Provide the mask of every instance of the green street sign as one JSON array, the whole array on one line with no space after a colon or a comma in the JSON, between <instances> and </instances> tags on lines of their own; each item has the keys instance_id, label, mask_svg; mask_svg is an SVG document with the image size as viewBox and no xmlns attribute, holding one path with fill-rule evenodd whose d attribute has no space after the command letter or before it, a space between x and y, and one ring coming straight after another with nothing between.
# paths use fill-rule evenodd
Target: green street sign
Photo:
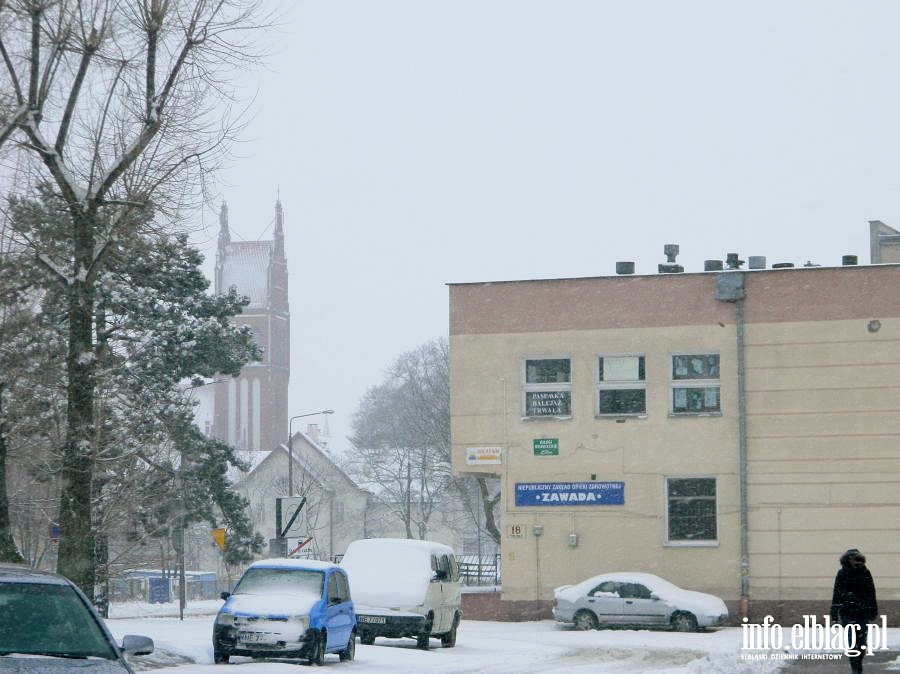
<instances>
[{"instance_id":1,"label":"green street sign","mask_svg":"<svg viewBox=\"0 0 900 674\"><path fill-rule=\"evenodd\" d=\"M557 438L542 438L533 440L533 452L535 456L556 456L559 452L559 442Z\"/></svg>"}]
</instances>

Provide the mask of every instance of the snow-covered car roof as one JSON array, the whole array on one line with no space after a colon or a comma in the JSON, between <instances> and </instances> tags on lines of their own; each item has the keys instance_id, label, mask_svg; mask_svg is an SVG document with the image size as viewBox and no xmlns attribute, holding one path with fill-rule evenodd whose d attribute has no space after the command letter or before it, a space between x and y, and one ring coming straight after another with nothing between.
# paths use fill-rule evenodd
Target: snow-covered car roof
<instances>
[{"instance_id":1,"label":"snow-covered car roof","mask_svg":"<svg viewBox=\"0 0 900 674\"><path fill-rule=\"evenodd\" d=\"M13 564L0 564L0 582L31 583L35 583L67 586L72 584L66 578L50 572L34 569L23 565Z\"/></svg>"},{"instance_id":2,"label":"snow-covered car roof","mask_svg":"<svg viewBox=\"0 0 900 674\"><path fill-rule=\"evenodd\" d=\"M330 562L302 559L280 558L259 560L251 564L247 569L260 567L269 568L297 569L321 571L340 568L339 566Z\"/></svg>"},{"instance_id":3,"label":"snow-covered car roof","mask_svg":"<svg viewBox=\"0 0 900 674\"><path fill-rule=\"evenodd\" d=\"M587 590L594 586L606 581L631 582L635 582L643 584L652 590L656 589L663 590L680 590L682 589L670 582L653 574L642 572L611 572L592 577L584 580L573 586Z\"/></svg>"}]
</instances>

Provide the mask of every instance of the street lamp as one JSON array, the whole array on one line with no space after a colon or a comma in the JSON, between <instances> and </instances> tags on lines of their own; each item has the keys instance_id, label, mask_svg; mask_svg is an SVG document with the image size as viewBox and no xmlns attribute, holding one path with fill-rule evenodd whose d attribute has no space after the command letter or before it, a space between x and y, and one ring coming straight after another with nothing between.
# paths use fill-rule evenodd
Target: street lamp
<instances>
[{"instance_id":1,"label":"street lamp","mask_svg":"<svg viewBox=\"0 0 900 674\"><path fill-rule=\"evenodd\" d=\"M295 419L319 415L329 415L334 413L334 411L329 409L316 412L295 415L289 419L289 427L288 450L289 454L288 477L288 496L293 496L294 489L293 478L293 463L292 440L293 436L292 429L292 424Z\"/></svg>"}]
</instances>

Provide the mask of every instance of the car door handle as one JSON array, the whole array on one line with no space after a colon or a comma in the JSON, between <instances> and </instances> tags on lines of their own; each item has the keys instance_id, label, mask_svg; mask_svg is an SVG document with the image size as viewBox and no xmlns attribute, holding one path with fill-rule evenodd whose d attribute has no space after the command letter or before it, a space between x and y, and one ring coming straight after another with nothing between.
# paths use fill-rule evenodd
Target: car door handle
<instances>
[{"instance_id":1,"label":"car door handle","mask_svg":"<svg viewBox=\"0 0 900 674\"><path fill-rule=\"evenodd\" d=\"M633 601L631 600L626 600L625 603L628 604L633 604Z\"/></svg>"},{"instance_id":2,"label":"car door handle","mask_svg":"<svg viewBox=\"0 0 900 674\"><path fill-rule=\"evenodd\" d=\"M588 598L588 602L592 603L596 600L593 598Z\"/></svg>"}]
</instances>

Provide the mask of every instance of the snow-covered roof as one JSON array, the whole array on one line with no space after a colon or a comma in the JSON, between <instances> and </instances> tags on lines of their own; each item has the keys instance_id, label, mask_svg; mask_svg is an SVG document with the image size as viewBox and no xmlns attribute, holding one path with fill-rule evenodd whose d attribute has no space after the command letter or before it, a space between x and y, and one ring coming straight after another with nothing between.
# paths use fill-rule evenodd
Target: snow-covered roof
<instances>
[{"instance_id":1,"label":"snow-covered roof","mask_svg":"<svg viewBox=\"0 0 900 674\"><path fill-rule=\"evenodd\" d=\"M249 471L243 472L232 466L228 467L227 476L230 482L234 483L238 483L242 481L260 465L271 453L271 451L241 450L236 450L235 453L242 461L249 464Z\"/></svg>"},{"instance_id":2,"label":"snow-covered roof","mask_svg":"<svg viewBox=\"0 0 900 674\"><path fill-rule=\"evenodd\" d=\"M229 243L226 247L226 253L222 266L222 291L235 286L240 294L248 296L250 300L250 306L265 306L268 299L268 270L274 244L270 241L245 241Z\"/></svg>"}]
</instances>

